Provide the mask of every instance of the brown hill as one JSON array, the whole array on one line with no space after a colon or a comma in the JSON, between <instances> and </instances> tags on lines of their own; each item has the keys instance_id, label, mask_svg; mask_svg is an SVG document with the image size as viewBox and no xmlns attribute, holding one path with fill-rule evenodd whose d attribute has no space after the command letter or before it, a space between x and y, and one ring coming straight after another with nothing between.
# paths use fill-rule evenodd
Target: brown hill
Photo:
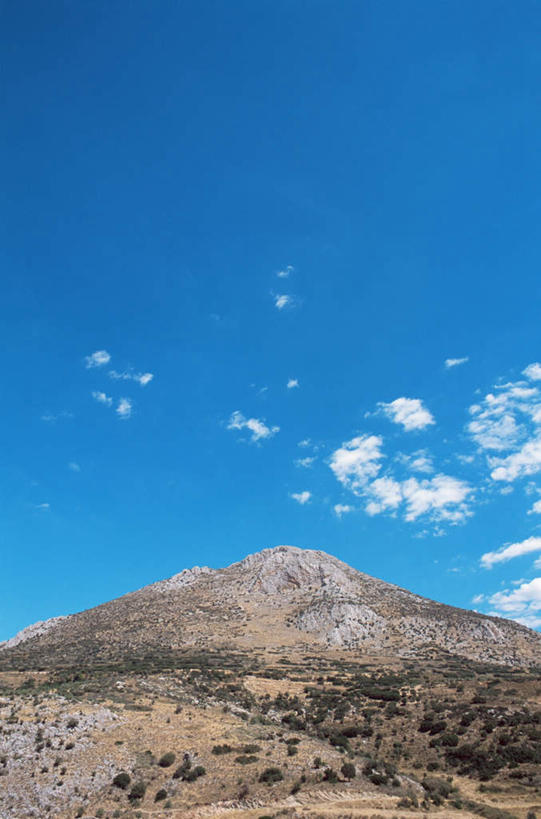
<instances>
[{"instance_id":1,"label":"brown hill","mask_svg":"<svg viewBox=\"0 0 541 819\"><path fill-rule=\"evenodd\" d=\"M287 546L280 546L255 553L226 568L217 570L196 567L89 610L34 625L0 646L0 669L47 668L117 663L152 658L173 662L185 652L264 651L298 650L303 652L329 650L351 654L411 658L441 657L452 654L478 661L527 667L538 663L541 655L541 635L516 623L437 603L358 571L326 553Z\"/></svg>"}]
</instances>

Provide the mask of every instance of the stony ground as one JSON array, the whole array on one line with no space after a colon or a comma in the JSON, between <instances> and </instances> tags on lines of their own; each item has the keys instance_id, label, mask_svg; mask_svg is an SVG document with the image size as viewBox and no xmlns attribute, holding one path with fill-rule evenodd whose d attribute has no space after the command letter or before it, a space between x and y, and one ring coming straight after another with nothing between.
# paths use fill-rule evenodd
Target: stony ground
<instances>
[{"instance_id":1,"label":"stony ground","mask_svg":"<svg viewBox=\"0 0 541 819\"><path fill-rule=\"evenodd\" d=\"M225 654L222 666L216 657L211 668L200 655L186 656L184 668L147 667L136 672L127 666L29 673L5 672L0 675L0 819L96 817L100 819L225 816L231 819L273 817L359 817L389 819L426 816L428 812L450 817L483 816L487 819L525 819L531 813L541 816L541 679L535 672L453 662L418 663L365 658L361 664L350 655L284 656L268 653L235 660Z\"/></svg>"}]
</instances>

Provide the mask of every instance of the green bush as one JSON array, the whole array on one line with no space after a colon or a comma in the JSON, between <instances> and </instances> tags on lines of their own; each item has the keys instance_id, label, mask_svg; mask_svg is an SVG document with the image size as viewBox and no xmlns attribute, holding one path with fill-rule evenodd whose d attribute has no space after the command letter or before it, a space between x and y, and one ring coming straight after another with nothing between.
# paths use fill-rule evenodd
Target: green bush
<instances>
[{"instance_id":1,"label":"green bush","mask_svg":"<svg viewBox=\"0 0 541 819\"><path fill-rule=\"evenodd\" d=\"M158 765L163 768L170 767L175 761L176 757L173 752L168 752L163 755L159 760Z\"/></svg>"},{"instance_id":2,"label":"green bush","mask_svg":"<svg viewBox=\"0 0 541 819\"><path fill-rule=\"evenodd\" d=\"M349 780L355 778L356 774L356 769L354 764L349 762L345 762L341 768L341 772L344 777Z\"/></svg>"},{"instance_id":3,"label":"green bush","mask_svg":"<svg viewBox=\"0 0 541 819\"><path fill-rule=\"evenodd\" d=\"M193 782L198 778L206 774L206 770L203 766L199 765L194 768L190 770L182 777L184 781L189 782Z\"/></svg>"},{"instance_id":4,"label":"green bush","mask_svg":"<svg viewBox=\"0 0 541 819\"><path fill-rule=\"evenodd\" d=\"M275 767L269 767L262 772L259 777L259 782L269 784L283 780L283 776L282 772L279 768Z\"/></svg>"},{"instance_id":5,"label":"green bush","mask_svg":"<svg viewBox=\"0 0 541 819\"><path fill-rule=\"evenodd\" d=\"M254 755L241 755L235 758L235 762L242 765L250 764L254 763L258 761L258 757Z\"/></svg>"},{"instance_id":6,"label":"green bush","mask_svg":"<svg viewBox=\"0 0 541 819\"><path fill-rule=\"evenodd\" d=\"M125 790L131 782L131 778L127 772L121 772L115 776L112 783L114 786Z\"/></svg>"},{"instance_id":7,"label":"green bush","mask_svg":"<svg viewBox=\"0 0 541 819\"><path fill-rule=\"evenodd\" d=\"M131 801L135 801L143 798L146 792L146 786L142 781L138 781L132 787L128 797Z\"/></svg>"},{"instance_id":8,"label":"green bush","mask_svg":"<svg viewBox=\"0 0 541 819\"><path fill-rule=\"evenodd\" d=\"M162 788L162 789L158 790L155 796L154 801L157 802L165 800L167 797L167 792L166 790Z\"/></svg>"},{"instance_id":9,"label":"green bush","mask_svg":"<svg viewBox=\"0 0 541 819\"><path fill-rule=\"evenodd\" d=\"M221 755L231 753L233 749L230 745L226 744L216 745L212 748L212 753L216 755Z\"/></svg>"}]
</instances>

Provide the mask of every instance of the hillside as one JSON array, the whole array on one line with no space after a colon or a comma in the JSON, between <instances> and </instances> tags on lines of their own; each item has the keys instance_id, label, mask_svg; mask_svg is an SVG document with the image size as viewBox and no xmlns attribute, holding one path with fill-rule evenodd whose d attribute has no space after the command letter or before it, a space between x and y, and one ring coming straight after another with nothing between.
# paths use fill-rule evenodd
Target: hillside
<instances>
[{"instance_id":1,"label":"hillside","mask_svg":"<svg viewBox=\"0 0 541 819\"><path fill-rule=\"evenodd\" d=\"M152 657L173 660L187 650L269 651L293 648L304 651L327 649L345 651L355 656L370 655L415 658L455 655L478 661L520 666L537 664L541 655L541 635L514 622L440 604L360 572L324 552L281 546L260 551L224 569L193 568L87 611L33 625L0 647L0 669L52 668L116 662Z\"/></svg>"}]
</instances>

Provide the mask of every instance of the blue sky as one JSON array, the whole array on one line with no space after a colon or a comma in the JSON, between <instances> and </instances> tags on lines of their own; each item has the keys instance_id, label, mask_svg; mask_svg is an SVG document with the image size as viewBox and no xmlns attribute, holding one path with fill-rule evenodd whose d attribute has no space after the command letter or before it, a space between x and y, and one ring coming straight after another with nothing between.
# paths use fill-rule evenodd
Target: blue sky
<instances>
[{"instance_id":1,"label":"blue sky","mask_svg":"<svg viewBox=\"0 0 541 819\"><path fill-rule=\"evenodd\" d=\"M1 232L2 458L0 464L0 640L37 620L86 608L196 564L220 567L261 548L283 543L326 550L364 571L444 602L541 624L541 391L539 291L541 21L538 2L385 2L135 2L12 2L2 6L3 95Z\"/></svg>"}]
</instances>

